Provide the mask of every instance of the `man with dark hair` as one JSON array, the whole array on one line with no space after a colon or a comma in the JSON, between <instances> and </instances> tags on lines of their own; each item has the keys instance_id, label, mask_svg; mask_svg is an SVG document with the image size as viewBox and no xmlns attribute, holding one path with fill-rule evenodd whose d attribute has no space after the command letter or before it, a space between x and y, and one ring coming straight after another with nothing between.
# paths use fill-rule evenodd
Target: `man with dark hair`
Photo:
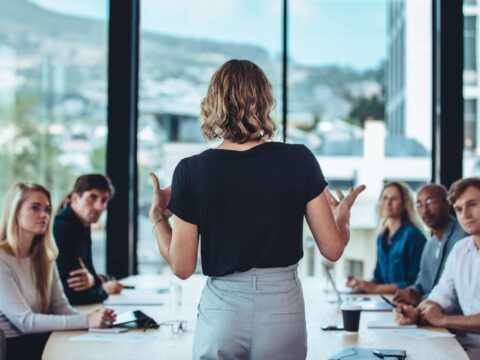
<instances>
[{"instance_id":1,"label":"man with dark hair","mask_svg":"<svg viewBox=\"0 0 480 360\"><path fill-rule=\"evenodd\" d=\"M66 295L71 303L75 305L88 304L102 302L111 294L117 294L123 289L123 285L115 280L109 280L109 276L102 276L97 274L93 266L92 255L91 225L97 222L106 208L109 201L114 195L114 188L109 178L100 174L88 174L78 178L72 190L61 205L61 209L55 217L53 229L54 236L59 250L59 255L57 259L57 265Z\"/></svg>"},{"instance_id":2,"label":"man with dark hair","mask_svg":"<svg viewBox=\"0 0 480 360\"><path fill-rule=\"evenodd\" d=\"M449 214L450 205L447 199L447 189L441 185L429 184L422 187L418 192L416 204L416 208L423 221L432 230L432 236L425 246L421 259L420 266L420 271L414 284L407 288L397 290L394 297L394 301L417 306L431 291L438 281L443 271L448 255L457 241L467 236L455 218Z\"/></svg>"},{"instance_id":3,"label":"man with dark hair","mask_svg":"<svg viewBox=\"0 0 480 360\"><path fill-rule=\"evenodd\" d=\"M463 228L470 236L458 241L452 250L446 262L444 271L438 283L433 289L426 300L421 303L416 309L411 306L402 306L402 314L396 314L397 321L402 324L420 322L435 326L444 327L457 331L457 338L464 348L471 359L480 359L480 277L478 272L480 268L480 178L469 178L459 180L452 185L449 192L449 200L453 206L459 222ZM460 309L462 315L454 315L459 313Z\"/></svg>"}]
</instances>

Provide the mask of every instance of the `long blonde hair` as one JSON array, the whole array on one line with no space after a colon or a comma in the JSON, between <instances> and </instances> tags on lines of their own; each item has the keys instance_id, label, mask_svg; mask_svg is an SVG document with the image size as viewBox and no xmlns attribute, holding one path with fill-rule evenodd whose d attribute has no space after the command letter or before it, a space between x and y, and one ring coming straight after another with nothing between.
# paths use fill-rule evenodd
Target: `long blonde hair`
<instances>
[{"instance_id":1,"label":"long blonde hair","mask_svg":"<svg viewBox=\"0 0 480 360\"><path fill-rule=\"evenodd\" d=\"M410 223L417 227L423 233L423 227L417 214L414 207L414 200L411 188L405 183L401 182L389 182L383 186L380 196L378 207L380 208L381 201L384 193L385 189L389 187L395 187L400 193L403 206L404 207L401 218L402 220L402 224ZM384 233L387 227L387 218L383 217L379 209L380 220L379 227L379 233Z\"/></svg>"},{"instance_id":2,"label":"long blonde hair","mask_svg":"<svg viewBox=\"0 0 480 360\"><path fill-rule=\"evenodd\" d=\"M19 226L17 218L20 209L28 194L35 192L44 193L51 205L51 197L49 191L41 185L30 183L22 183L20 182L13 185L8 195L0 222L0 249L20 259L20 251ZM50 307L52 278L54 262L58 254L58 250L52 236L52 221L53 215L52 213L45 234L35 236L33 240L31 249L32 271L32 275L35 279L36 287L42 303L42 312L47 313Z\"/></svg>"}]
</instances>

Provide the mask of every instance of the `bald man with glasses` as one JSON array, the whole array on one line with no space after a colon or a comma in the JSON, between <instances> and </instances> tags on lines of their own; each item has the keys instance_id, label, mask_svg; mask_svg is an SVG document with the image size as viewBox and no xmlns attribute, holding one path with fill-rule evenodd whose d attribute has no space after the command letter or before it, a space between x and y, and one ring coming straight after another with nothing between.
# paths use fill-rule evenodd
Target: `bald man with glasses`
<instances>
[{"instance_id":1,"label":"bald man with glasses","mask_svg":"<svg viewBox=\"0 0 480 360\"><path fill-rule=\"evenodd\" d=\"M447 189L441 185L429 184L422 187L418 192L416 204L416 208L422 220L431 230L432 236L425 246L422 256L420 266L420 271L414 284L407 288L397 290L394 297L394 301L415 306L417 306L431 291L438 281L444 269L446 260L451 250L457 241L467 236L455 218L449 214L450 206L447 200Z\"/></svg>"}]
</instances>

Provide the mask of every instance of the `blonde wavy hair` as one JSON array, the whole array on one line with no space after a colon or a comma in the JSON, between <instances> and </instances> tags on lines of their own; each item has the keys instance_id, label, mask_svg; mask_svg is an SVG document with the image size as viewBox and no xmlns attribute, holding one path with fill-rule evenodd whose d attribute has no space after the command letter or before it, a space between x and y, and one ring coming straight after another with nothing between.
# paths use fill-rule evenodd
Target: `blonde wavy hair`
<instances>
[{"instance_id":1,"label":"blonde wavy hair","mask_svg":"<svg viewBox=\"0 0 480 360\"><path fill-rule=\"evenodd\" d=\"M238 143L244 143L251 140L271 139L275 132L277 127L270 115L272 109L275 103L270 82L262 70L252 62L245 60L230 60L224 64L216 71L211 80L206 97L202 100L201 109L202 125L201 130L206 139L210 140L221 138Z\"/></svg>"},{"instance_id":2,"label":"blonde wavy hair","mask_svg":"<svg viewBox=\"0 0 480 360\"><path fill-rule=\"evenodd\" d=\"M402 224L408 223L408 222L412 224L416 227L423 232L423 227L421 222L415 210L414 204L414 200L411 188L405 183L401 182L389 182L383 186L380 196L378 205L380 218L379 229L379 233L383 233L386 229L387 225L387 218L383 218L380 209L381 200L383 196L384 190L390 187L394 187L400 192L401 196L402 203L404 208L402 214Z\"/></svg>"},{"instance_id":3,"label":"blonde wavy hair","mask_svg":"<svg viewBox=\"0 0 480 360\"><path fill-rule=\"evenodd\" d=\"M41 185L30 183L22 183L20 182L13 185L8 195L0 222L0 249L20 259L20 231L17 217L21 207L26 199L27 195L33 192L39 192L45 194L51 206L51 197L49 191ZM52 222L53 214L51 214L47 229L44 234L35 236L33 240L31 249L32 269L32 275L35 280L36 286L42 305L42 312L47 313L50 307L52 278L54 262L58 254L58 250L52 236Z\"/></svg>"}]
</instances>

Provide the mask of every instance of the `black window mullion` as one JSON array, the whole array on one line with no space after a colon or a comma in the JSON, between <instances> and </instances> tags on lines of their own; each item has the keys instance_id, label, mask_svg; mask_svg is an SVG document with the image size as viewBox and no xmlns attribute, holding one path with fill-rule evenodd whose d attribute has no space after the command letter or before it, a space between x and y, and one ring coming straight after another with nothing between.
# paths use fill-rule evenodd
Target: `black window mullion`
<instances>
[{"instance_id":1,"label":"black window mullion","mask_svg":"<svg viewBox=\"0 0 480 360\"><path fill-rule=\"evenodd\" d=\"M107 223L107 272L119 278L137 273L136 245L137 241L137 164L136 155L137 151L138 103L139 14L139 0L128 0L118 1L110 0L108 71L108 125L107 148L107 173L116 187L116 197L109 203Z\"/></svg>"},{"instance_id":2,"label":"black window mullion","mask_svg":"<svg viewBox=\"0 0 480 360\"><path fill-rule=\"evenodd\" d=\"M283 33L282 44L282 114L283 138L283 142L286 142L287 136L287 124L288 102L288 89L287 84L288 76L288 25L288 0L283 0L282 35Z\"/></svg>"},{"instance_id":3,"label":"black window mullion","mask_svg":"<svg viewBox=\"0 0 480 360\"><path fill-rule=\"evenodd\" d=\"M433 11L433 81L432 104L433 108L432 155L432 179L448 187L456 180L463 176L464 125L463 92L463 16L462 1L440 0L433 0Z\"/></svg>"}]
</instances>

